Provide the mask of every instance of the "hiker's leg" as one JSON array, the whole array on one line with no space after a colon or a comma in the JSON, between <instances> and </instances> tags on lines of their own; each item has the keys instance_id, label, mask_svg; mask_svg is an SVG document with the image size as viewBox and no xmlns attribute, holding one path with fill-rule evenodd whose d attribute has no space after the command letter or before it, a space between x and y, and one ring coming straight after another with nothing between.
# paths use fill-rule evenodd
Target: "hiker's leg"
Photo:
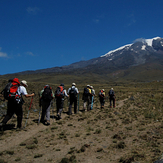
<instances>
[{"instance_id":1,"label":"hiker's leg","mask_svg":"<svg viewBox=\"0 0 163 163\"><path fill-rule=\"evenodd\" d=\"M22 123L23 113L22 104L17 104L17 106L15 107L17 107L15 111L15 112L17 116L17 128L21 128L22 127Z\"/></svg>"},{"instance_id":2,"label":"hiker's leg","mask_svg":"<svg viewBox=\"0 0 163 163\"><path fill-rule=\"evenodd\" d=\"M112 107L112 100L110 96L110 107Z\"/></svg>"},{"instance_id":3,"label":"hiker's leg","mask_svg":"<svg viewBox=\"0 0 163 163\"><path fill-rule=\"evenodd\" d=\"M91 101L89 97L88 99L88 103L87 110L89 111L91 107Z\"/></svg>"},{"instance_id":4,"label":"hiker's leg","mask_svg":"<svg viewBox=\"0 0 163 163\"><path fill-rule=\"evenodd\" d=\"M14 113L15 112L14 103L10 101L8 101L7 106L7 113L5 117L2 121L3 124L5 124L10 120Z\"/></svg>"},{"instance_id":5,"label":"hiker's leg","mask_svg":"<svg viewBox=\"0 0 163 163\"><path fill-rule=\"evenodd\" d=\"M57 111L57 115L59 113L60 103L58 99L56 99L56 103Z\"/></svg>"},{"instance_id":6,"label":"hiker's leg","mask_svg":"<svg viewBox=\"0 0 163 163\"><path fill-rule=\"evenodd\" d=\"M78 98L74 99L74 112L76 115L77 111L77 99Z\"/></svg>"},{"instance_id":7,"label":"hiker's leg","mask_svg":"<svg viewBox=\"0 0 163 163\"><path fill-rule=\"evenodd\" d=\"M51 104L48 103L47 105L46 114L46 120L50 122L50 112Z\"/></svg>"},{"instance_id":8,"label":"hiker's leg","mask_svg":"<svg viewBox=\"0 0 163 163\"><path fill-rule=\"evenodd\" d=\"M100 105L102 109L102 101L100 97Z\"/></svg>"},{"instance_id":9,"label":"hiker's leg","mask_svg":"<svg viewBox=\"0 0 163 163\"><path fill-rule=\"evenodd\" d=\"M42 101L42 109L41 120L39 121L44 122L46 111L47 107L45 102Z\"/></svg>"},{"instance_id":10,"label":"hiker's leg","mask_svg":"<svg viewBox=\"0 0 163 163\"><path fill-rule=\"evenodd\" d=\"M113 98L113 107L115 107L115 98Z\"/></svg>"},{"instance_id":11,"label":"hiker's leg","mask_svg":"<svg viewBox=\"0 0 163 163\"><path fill-rule=\"evenodd\" d=\"M71 111L72 107L73 102L71 98L70 101L69 110L68 114L71 115L72 113L72 109Z\"/></svg>"},{"instance_id":12,"label":"hiker's leg","mask_svg":"<svg viewBox=\"0 0 163 163\"><path fill-rule=\"evenodd\" d=\"M83 110L86 110L87 101L85 99L83 105Z\"/></svg>"},{"instance_id":13,"label":"hiker's leg","mask_svg":"<svg viewBox=\"0 0 163 163\"><path fill-rule=\"evenodd\" d=\"M59 113L61 117L62 110L63 112L64 100L61 100L60 103Z\"/></svg>"},{"instance_id":14,"label":"hiker's leg","mask_svg":"<svg viewBox=\"0 0 163 163\"><path fill-rule=\"evenodd\" d=\"M83 101L84 99L83 104L83 110L85 111L87 107L87 99L84 95L83 97Z\"/></svg>"}]
</instances>

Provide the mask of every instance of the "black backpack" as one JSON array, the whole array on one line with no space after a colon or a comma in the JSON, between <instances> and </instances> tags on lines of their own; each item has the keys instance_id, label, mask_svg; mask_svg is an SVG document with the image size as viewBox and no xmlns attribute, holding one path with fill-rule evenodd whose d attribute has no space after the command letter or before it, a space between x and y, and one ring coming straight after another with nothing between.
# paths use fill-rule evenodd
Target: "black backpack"
<instances>
[{"instance_id":1,"label":"black backpack","mask_svg":"<svg viewBox=\"0 0 163 163\"><path fill-rule=\"evenodd\" d=\"M88 96L89 94L89 90L86 88L84 88L83 96L84 94L84 96Z\"/></svg>"},{"instance_id":2,"label":"black backpack","mask_svg":"<svg viewBox=\"0 0 163 163\"><path fill-rule=\"evenodd\" d=\"M45 85L44 90L42 94L42 99L45 101L49 102L53 99L52 95L52 91L51 87L47 86L46 87Z\"/></svg>"},{"instance_id":3,"label":"black backpack","mask_svg":"<svg viewBox=\"0 0 163 163\"><path fill-rule=\"evenodd\" d=\"M76 92L75 88L71 88L69 92L70 98L75 98L77 94L77 90Z\"/></svg>"},{"instance_id":4,"label":"black backpack","mask_svg":"<svg viewBox=\"0 0 163 163\"><path fill-rule=\"evenodd\" d=\"M109 96L112 96L110 97L114 96L114 91L112 90L109 91Z\"/></svg>"}]
</instances>

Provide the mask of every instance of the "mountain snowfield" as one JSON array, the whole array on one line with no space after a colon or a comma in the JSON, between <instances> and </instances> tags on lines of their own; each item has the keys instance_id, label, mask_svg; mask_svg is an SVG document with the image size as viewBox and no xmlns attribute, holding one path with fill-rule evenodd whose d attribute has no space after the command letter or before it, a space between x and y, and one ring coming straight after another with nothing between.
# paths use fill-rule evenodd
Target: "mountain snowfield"
<instances>
[{"instance_id":1,"label":"mountain snowfield","mask_svg":"<svg viewBox=\"0 0 163 163\"><path fill-rule=\"evenodd\" d=\"M136 39L135 43L136 42L140 42L144 43L144 46L143 44L141 50L145 50L146 46L151 46L152 48L152 44L153 40L161 39L161 37L155 37L151 39L141 39L143 38L139 39ZM116 52L124 49L127 50L131 47L134 43L132 44L128 44L118 48L114 50L109 51L109 52L104 55L100 56L101 57L110 57ZM161 42L162 47L163 46L163 42ZM112 58L111 58L107 60L112 60Z\"/></svg>"}]
</instances>

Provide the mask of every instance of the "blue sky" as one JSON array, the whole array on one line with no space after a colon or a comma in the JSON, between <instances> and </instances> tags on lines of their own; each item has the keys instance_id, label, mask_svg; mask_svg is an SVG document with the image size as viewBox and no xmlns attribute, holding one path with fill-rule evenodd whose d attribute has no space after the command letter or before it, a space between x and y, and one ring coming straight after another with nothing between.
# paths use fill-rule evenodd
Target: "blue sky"
<instances>
[{"instance_id":1,"label":"blue sky","mask_svg":"<svg viewBox=\"0 0 163 163\"><path fill-rule=\"evenodd\" d=\"M142 1L134 0L56 0L0 0L0 65L1 63L0 75L30 70L34 70L66 65L83 60L87 60L98 57L121 46L132 43L135 40L139 38L144 38L149 39L157 36L162 37L163 25L163 0L140 0Z\"/></svg>"}]
</instances>

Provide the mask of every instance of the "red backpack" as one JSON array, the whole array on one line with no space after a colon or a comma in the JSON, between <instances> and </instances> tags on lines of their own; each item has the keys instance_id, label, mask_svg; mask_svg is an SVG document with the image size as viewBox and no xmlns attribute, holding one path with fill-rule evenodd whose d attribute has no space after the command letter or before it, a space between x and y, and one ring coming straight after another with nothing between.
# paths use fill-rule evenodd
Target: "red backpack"
<instances>
[{"instance_id":1,"label":"red backpack","mask_svg":"<svg viewBox=\"0 0 163 163\"><path fill-rule=\"evenodd\" d=\"M60 98L64 97L64 93L63 86L58 86L55 92L55 96L56 98Z\"/></svg>"},{"instance_id":2,"label":"red backpack","mask_svg":"<svg viewBox=\"0 0 163 163\"><path fill-rule=\"evenodd\" d=\"M4 97L6 100L20 98L18 94L17 95L17 90L20 85L19 79L17 78L13 78L15 79L10 79L8 82L8 83L1 93L2 93Z\"/></svg>"}]
</instances>

